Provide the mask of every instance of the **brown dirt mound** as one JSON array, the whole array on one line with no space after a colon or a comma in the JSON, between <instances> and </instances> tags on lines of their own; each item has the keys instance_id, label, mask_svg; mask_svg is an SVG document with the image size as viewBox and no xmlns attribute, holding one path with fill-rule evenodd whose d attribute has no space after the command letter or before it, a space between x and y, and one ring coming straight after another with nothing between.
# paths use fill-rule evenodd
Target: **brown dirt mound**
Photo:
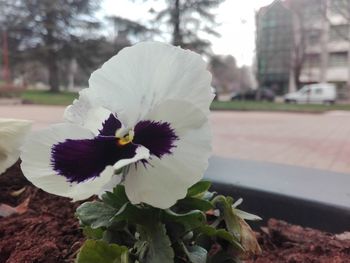
<instances>
[{"instance_id":1,"label":"brown dirt mound","mask_svg":"<svg viewBox=\"0 0 350 263\"><path fill-rule=\"evenodd\" d=\"M268 222L267 227L262 228L258 239L263 251L261 255L254 259L248 261L245 263L319 263L350 263L350 233L348 232L341 235L334 235L313 229L292 225L280 220L270 219Z\"/></svg>"}]
</instances>

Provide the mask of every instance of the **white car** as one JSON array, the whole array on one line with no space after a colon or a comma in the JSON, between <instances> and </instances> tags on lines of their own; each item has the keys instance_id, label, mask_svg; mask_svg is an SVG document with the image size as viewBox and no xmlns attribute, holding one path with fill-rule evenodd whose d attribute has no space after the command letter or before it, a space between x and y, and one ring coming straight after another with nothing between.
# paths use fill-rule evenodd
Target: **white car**
<instances>
[{"instance_id":1,"label":"white car","mask_svg":"<svg viewBox=\"0 0 350 263\"><path fill-rule=\"evenodd\" d=\"M303 86L301 89L296 92L289 93L284 96L284 101L287 103L308 103L321 104L319 103L328 104L334 104L336 100L337 97L336 88L334 84L324 83L318 83L316 84L312 84Z\"/></svg>"}]
</instances>

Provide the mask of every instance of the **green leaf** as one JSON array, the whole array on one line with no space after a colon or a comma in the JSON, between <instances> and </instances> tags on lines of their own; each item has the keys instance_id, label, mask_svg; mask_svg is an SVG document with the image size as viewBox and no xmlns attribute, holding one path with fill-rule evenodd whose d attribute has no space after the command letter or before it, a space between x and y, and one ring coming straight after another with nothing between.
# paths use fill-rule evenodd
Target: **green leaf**
<instances>
[{"instance_id":1,"label":"green leaf","mask_svg":"<svg viewBox=\"0 0 350 263\"><path fill-rule=\"evenodd\" d=\"M186 247L183 243L183 248L187 256L191 263L206 263L207 259L207 250L203 248L200 246L195 245L193 246L188 246Z\"/></svg>"},{"instance_id":2,"label":"green leaf","mask_svg":"<svg viewBox=\"0 0 350 263\"><path fill-rule=\"evenodd\" d=\"M199 197L205 193L210 187L211 186L211 182L207 181L200 181L189 188L187 193L187 197Z\"/></svg>"},{"instance_id":3,"label":"green leaf","mask_svg":"<svg viewBox=\"0 0 350 263\"><path fill-rule=\"evenodd\" d=\"M196 228L205 224L206 222L206 217L204 213L198 210L194 210L187 213L181 214L176 213L170 210L171 209L167 209L162 211L163 219L167 222L171 222L180 224L184 226L186 232L187 231Z\"/></svg>"},{"instance_id":4,"label":"green leaf","mask_svg":"<svg viewBox=\"0 0 350 263\"><path fill-rule=\"evenodd\" d=\"M76 259L75 263L128 263L129 261L128 251L127 247L116 245L118 244L109 244L103 241L97 240L87 240L81 248Z\"/></svg>"},{"instance_id":5,"label":"green leaf","mask_svg":"<svg viewBox=\"0 0 350 263\"><path fill-rule=\"evenodd\" d=\"M174 263L174 252L171 246L171 242L169 236L167 235L165 225L160 223L156 223L148 225L138 225L138 231L140 235L140 241L146 241L147 251L144 257L139 257L139 261L142 263Z\"/></svg>"},{"instance_id":6,"label":"green leaf","mask_svg":"<svg viewBox=\"0 0 350 263\"><path fill-rule=\"evenodd\" d=\"M240 251L240 252L244 251L244 249L234 236L231 233L224 229L217 229L211 226L207 225L196 229L198 232L207 236L215 238L219 238L225 240Z\"/></svg>"},{"instance_id":7,"label":"green leaf","mask_svg":"<svg viewBox=\"0 0 350 263\"><path fill-rule=\"evenodd\" d=\"M84 228L83 226L83 233L87 238L92 239L102 239L104 231L102 228L98 228L94 229L89 226L85 226Z\"/></svg>"},{"instance_id":8,"label":"green leaf","mask_svg":"<svg viewBox=\"0 0 350 263\"><path fill-rule=\"evenodd\" d=\"M94 229L101 227L108 227L112 223L111 220L116 213L118 213L116 209L108 205L101 202L97 202L96 201L92 202L88 202L84 203L77 208L76 213L77 216L83 225L85 225L89 226Z\"/></svg>"},{"instance_id":9,"label":"green leaf","mask_svg":"<svg viewBox=\"0 0 350 263\"><path fill-rule=\"evenodd\" d=\"M112 221L115 222L119 222L124 220L135 224L146 224L152 222L153 222L154 218L158 213L159 210L151 207L144 207L140 208L130 203L125 203L113 217Z\"/></svg>"},{"instance_id":10,"label":"green leaf","mask_svg":"<svg viewBox=\"0 0 350 263\"><path fill-rule=\"evenodd\" d=\"M115 208L120 209L125 203L129 202L125 192L125 187L122 185L117 185L113 190L113 192L105 192L102 196L102 198L103 202Z\"/></svg>"},{"instance_id":11,"label":"green leaf","mask_svg":"<svg viewBox=\"0 0 350 263\"><path fill-rule=\"evenodd\" d=\"M123 221L119 222L114 222L104 231L102 239L108 243L114 243L122 245L128 246L134 242L135 241L135 237L131 234L130 234L127 226L128 226L126 221Z\"/></svg>"},{"instance_id":12,"label":"green leaf","mask_svg":"<svg viewBox=\"0 0 350 263\"><path fill-rule=\"evenodd\" d=\"M205 212L209 210L214 208L214 207L211 202L204 200L196 198L190 197L185 197L187 198L178 201L177 205L181 207L181 208L185 208L189 210L199 210Z\"/></svg>"},{"instance_id":13,"label":"green leaf","mask_svg":"<svg viewBox=\"0 0 350 263\"><path fill-rule=\"evenodd\" d=\"M234 235L239 242L241 239L241 230L240 225L239 218L234 212L234 208L232 207L233 203L233 199L230 197L225 197L221 195L219 195L214 198L212 202L215 207L219 208L220 211L225 222L227 230L233 235Z\"/></svg>"}]
</instances>

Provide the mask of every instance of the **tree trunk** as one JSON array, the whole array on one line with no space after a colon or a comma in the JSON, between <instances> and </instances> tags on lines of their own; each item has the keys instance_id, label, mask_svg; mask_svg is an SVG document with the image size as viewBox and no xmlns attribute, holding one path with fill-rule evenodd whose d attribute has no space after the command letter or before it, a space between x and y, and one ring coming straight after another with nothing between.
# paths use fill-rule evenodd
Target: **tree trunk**
<instances>
[{"instance_id":1,"label":"tree trunk","mask_svg":"<svg viewBox=\"0 0 350 263\"><path fill-rule=\"evenodd\" d=\"M56 40L54 36L54 28L56 28L56 23L55 25L54 17L56 17L56 14L51 11L46 15L45 23L45 27L47 31L47 35L44 35L44 40L46 48L46 64L48 68L49 74L49 80L50 92L56 93L59 92L59 71L57 61L58 63L58 58L56 50L55 51Z\"/></svg>"},{"instance_id":2,"label":"tree trunk","mask_svg":"<svg viewBox=\"0 0 350 263\"><path fill-rule=\"evenodd\" d=\"M173 39L172 41L174 46L183 46L182 36L180 30L180 0L175 0L174 7L172 14L173 27Z\"/></svg>"},{"instance_id":3,"label":"tree trunk","mask_svg":"<svg viewBox=\"0 0 350 263\"><path fill-rule=\"evenodd\" d=\"M302 67L302 65L297 65L294 69L294 79L297 91L299 89L301 85L300 78Z\"/></svg>"},{"instance_id":4,"label":"tree trunk","mask_svg":"<svg viewBox=\"0 0 350 263\"><path fill-rule=\"evenodd\" d=\"M58 77L59 72L57 62L57 55L55 51L53 50L49 50L47 64L49 72L49 80L50 92L57 93L59 92L59 75Z\"/></svg>"}]
</instances>

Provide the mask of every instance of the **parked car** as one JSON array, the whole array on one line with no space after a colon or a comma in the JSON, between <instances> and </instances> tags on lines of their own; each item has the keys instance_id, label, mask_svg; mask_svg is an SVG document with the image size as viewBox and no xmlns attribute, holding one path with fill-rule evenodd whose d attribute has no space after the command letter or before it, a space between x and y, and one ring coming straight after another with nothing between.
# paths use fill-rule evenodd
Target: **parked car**
<instances>
[{"instance_id":1,"label":"parked car","mask_svg":"<svg viewBox=\"0 0 350 263\"><path fill-rule=\"evenodd\" d=\"M334 84L326 83L319 83L315 84L312 84L303 86L301 89L296 92L289 93L284 96L284 101L287 103L313 103L317 104L321 103L328 104L334 104L336 100L337 95L336 92L336 88Z\"/></svg>"},{"instance_id":2,"label":"parked car","mask_svg":"<svg viewBox=\"0 0 350 263\"><path fill-rule=\"evenodd\" d=\"M271 89L263 88L259 90L250 90L243 92L239 92L235 93L231 96L231 100L244 100L253 101L257 100L273 102L275 99L275 93ZM260 96L258 96L257 92L260 92Z\"/></svg>"}]
</instances>

